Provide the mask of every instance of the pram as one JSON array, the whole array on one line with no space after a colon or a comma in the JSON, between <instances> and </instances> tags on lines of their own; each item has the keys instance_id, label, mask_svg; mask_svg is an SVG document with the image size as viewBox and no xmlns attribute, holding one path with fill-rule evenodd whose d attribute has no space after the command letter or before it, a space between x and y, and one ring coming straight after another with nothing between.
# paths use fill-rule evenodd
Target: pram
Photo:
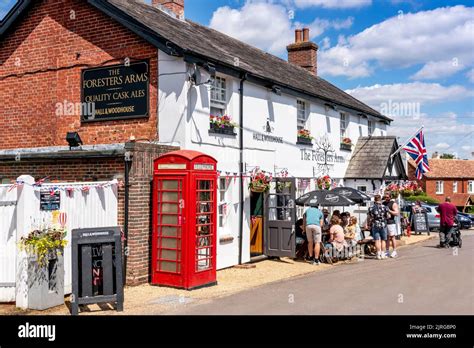
<instances>
[{"instance_id":1,"label":"pram","mask_svg":"<svg viewBox=\"0 0 474 348\"><path fill-rule=\"evenodd\" d=\"M460 224L458 220L456 219L455 218L455 223L453 227L453 231L451 234L450 238L449 245L453 247L456 246L460 248L462 247L462 239L461 235Z\"/></svg>"}]
</instances>

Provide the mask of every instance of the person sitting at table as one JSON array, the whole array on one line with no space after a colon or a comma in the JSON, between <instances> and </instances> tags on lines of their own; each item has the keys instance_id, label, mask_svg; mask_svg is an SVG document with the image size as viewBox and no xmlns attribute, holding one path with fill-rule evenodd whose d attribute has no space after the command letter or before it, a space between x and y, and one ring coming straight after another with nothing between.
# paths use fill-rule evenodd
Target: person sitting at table
<instances>
[{"instance_id":1,"label":"person sitting at table","mask_svg":"<svg viewBox=\"0 0 474 348\"><path fill-rule=\"evenodd\" d=\"M341 215L340 210L334 210L332 215L331 218L332 220L332 217L337 216L335 217L341 218Z\"/></svg>"},{"instance_id":2,"label":"person sitting at table","mask_svg":"<svg viewBox=\"0 0 474 348\"><path fill-rule=\"evenodd\" d=\"M347 244L344 237L344 231L341 225L341 220L338 216L333 216L331 219L331 224L329 241L328 241L331 246L339 253L343 252L344 248L347 247Z\"/></svg>"},{"instance_id":3,"label":"person sitting at table","mask_svg":"<svg viewBox=\"0 0 474 348\"><path fill-rule=\"evenodd\" d=\"M344 230L346 233L346 230L349 225L350 213L348 212L344 212L340 215L341 223L341 228L342 226Z\"/></svg>"},{"instance_id":4,"label":"person sitting at table","mask_svg":"<svg viewBox=\"0 0 474 348\"><path fill-rule=\"evenodd\" d=\"M361 238L361 235L360 228L357 222L357 218L353 216L353 217L350 218L349 223L346 229L345 230L345 239L348 244L354 247Z\"/></svg>"}]
</instances>

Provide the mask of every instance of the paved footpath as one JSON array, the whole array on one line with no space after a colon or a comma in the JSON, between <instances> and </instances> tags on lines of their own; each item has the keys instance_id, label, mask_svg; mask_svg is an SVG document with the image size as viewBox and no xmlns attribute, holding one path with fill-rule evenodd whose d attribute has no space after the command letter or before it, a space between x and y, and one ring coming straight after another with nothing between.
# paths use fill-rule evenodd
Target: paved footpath
<instances>
[{"instance_id":1,"label":"paved footpath","mask_svg":"<svg viewBox=\"0 0 474 348\"><path fill-rule=\"evenodd\" d=\"M463 247L456 252L451 249L437 249L438 237L412 246L401 247L398 259L377 260L368 259L355 263L338 266L326 271L316 273L293 279L270 284L225 297L202 303L189 304L169 314L203 315L216 314L226 315L267 314L353 314L474 314L474 234L472 230L463 234Z\"/></svg>"}]
</instances>

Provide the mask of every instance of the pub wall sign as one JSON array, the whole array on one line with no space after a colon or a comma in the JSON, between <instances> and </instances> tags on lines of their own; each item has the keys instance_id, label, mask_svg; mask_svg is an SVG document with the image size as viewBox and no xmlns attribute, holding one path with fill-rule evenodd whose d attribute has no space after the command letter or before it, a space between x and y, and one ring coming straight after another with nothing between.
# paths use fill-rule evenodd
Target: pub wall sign
<instances>
[{"instance_id":1,"label":"pub wall sign","mask_svg":"<svg viewBox=\"0 0 474 348\"><path fill-rule=\"evenodd\" d=\"M81 89L81 93L82 103L88 105L93 104L94 115L88 115L82 114L82 122L86 122L123 119L149 117L149 64L146 60L132 63L88 69L82 70Z\"/></svg>"}]
</instances>

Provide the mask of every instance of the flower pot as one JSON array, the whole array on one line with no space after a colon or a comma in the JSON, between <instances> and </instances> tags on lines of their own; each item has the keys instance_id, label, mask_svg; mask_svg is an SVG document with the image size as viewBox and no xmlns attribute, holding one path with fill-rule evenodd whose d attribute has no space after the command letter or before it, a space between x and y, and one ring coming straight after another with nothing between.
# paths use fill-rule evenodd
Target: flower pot
<instances>
[{"instance_id":1,"label":"flower pot","mask_svg":"<svg viewBox=\"0 0 474 348\"><path fill-rule=\"evenodd\" d=\"M230 135L235 136L236 134L234 131L234 126L225 125L224 127L219 127L215 124L214 123L210 123L210 128L209 132L212 133L219 134Z\"/></svg>"},{"instance_id":2,"label":"flower pot","mask_svg":"<svg viewBox=\"0 0 474 348\"><path fill-rule=\"evenodd\" d=\"M54 252L49 255L45 265L40 265L35 255L28 256L28 279L27 283L28 293L28 309L44 310L64 304L64 268L63 249L59 252Z\"/></svg>"},{"instance_id":3,"label":"flower pot","mask_svg":"<svg viewBox=\"0 0 474 348\"><path fill-rule=\"evenodd\" d=\"M303 137L298 136L297 139L297 144L310 145L312 145L312 140L311 138Z\"/></svg>"}]
</instances>

